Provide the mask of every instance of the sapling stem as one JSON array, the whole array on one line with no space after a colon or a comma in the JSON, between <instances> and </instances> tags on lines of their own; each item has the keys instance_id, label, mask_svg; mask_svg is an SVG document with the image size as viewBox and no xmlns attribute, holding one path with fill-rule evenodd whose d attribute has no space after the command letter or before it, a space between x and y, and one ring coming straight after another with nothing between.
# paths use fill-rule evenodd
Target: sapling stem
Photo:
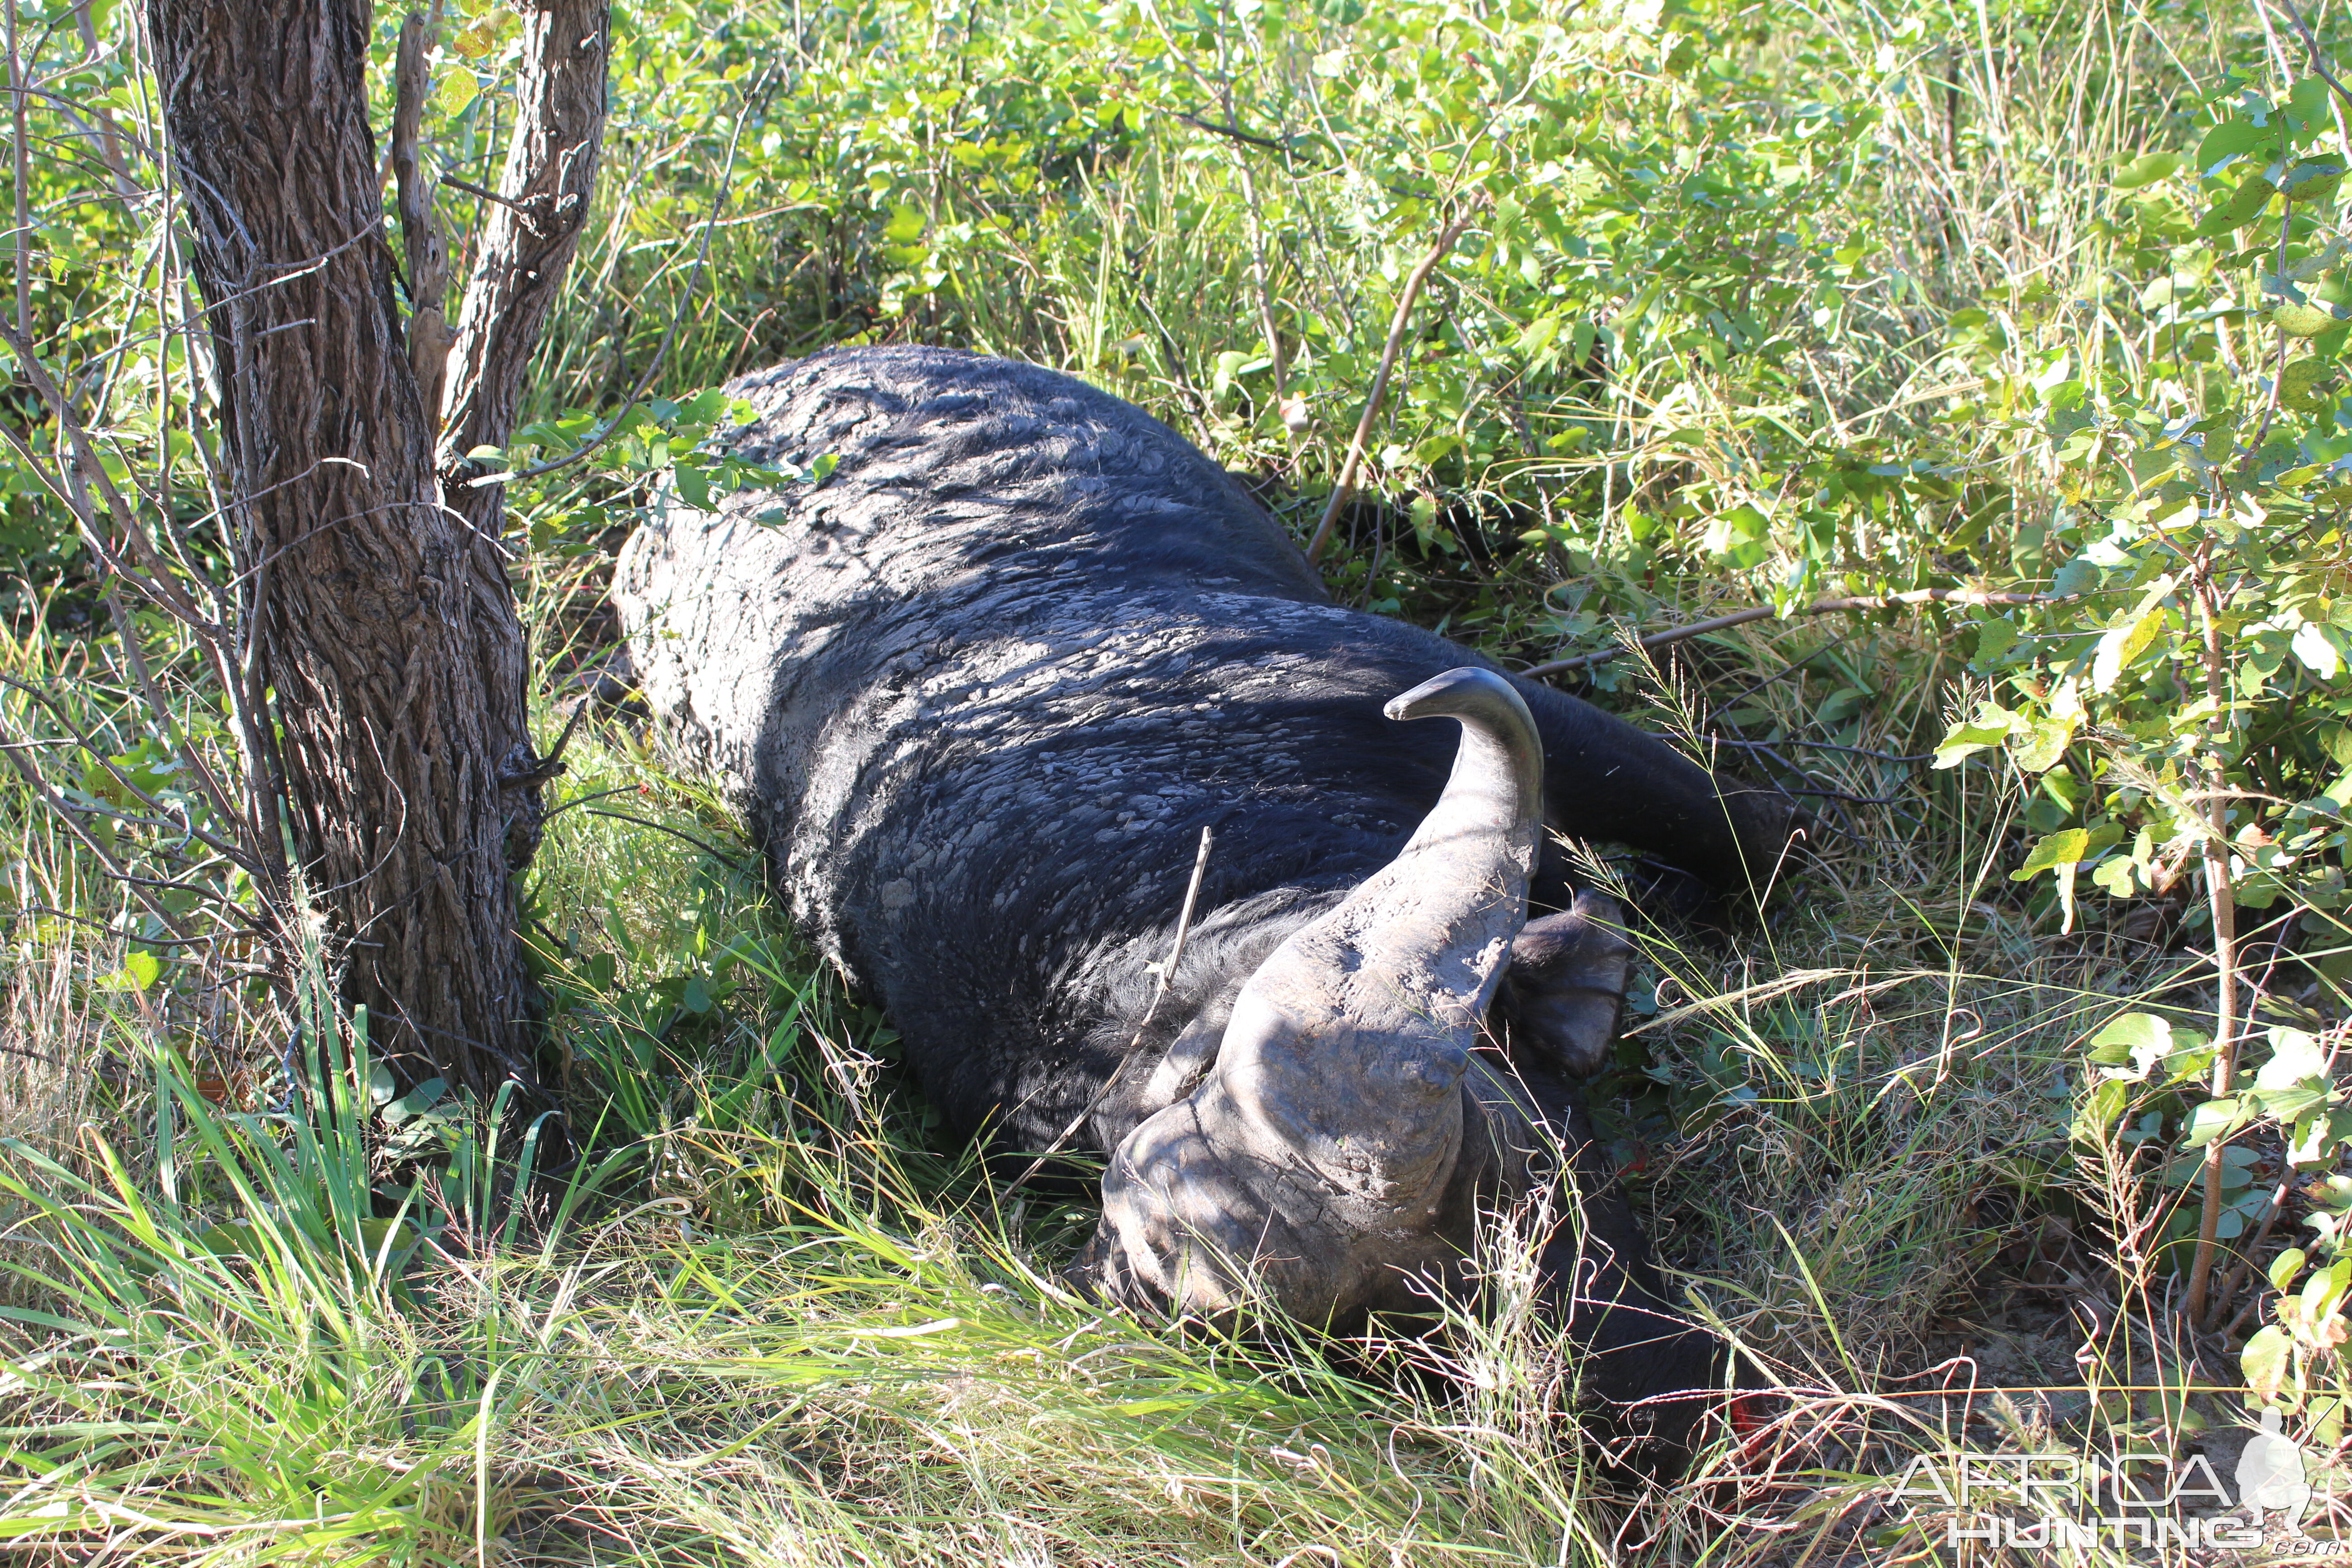
<instances>
[{"instance_id":1,"label":"sapling stem","mask_svg":"<svg viewBox=\"0 0 2352 1568\"><path fill-rule=\"evenodd\" d=\"M2190 562L2190 587L2200 615L2207 696L2216 708L2208 726L2209 749L2204 759L2210 796L2205 804L2208 828L2201 849L2212 928L2217 980L2215 1051L2209 1088L2213 1100L2225 1100L2231 1088L2238 1047L2235 905L2228 838L2229 797L2224 749L2228 726L2226 674L2218 620L2218 595L2211 571L2212 537L2208 533L2198 544ZM2217 1136L2206 1145L2202 1163L2202 1203L2197 1243L2189 1275L2186 1314L2192 1325L2203 1322L2216 1254L2227 1136Z\"/></svg>"},{"instance_id":2,"label":"sapling stem","mask_svg":"<svg viewBox=\"0 0 2352 1568\"><path fill-rule=\"evenodd\" d=\"M1370 435L1384 403L1390 383L1414 307L1429 276L1475 220L1478 208L1475 206L1451 222L1408 275L1402 289L1390 329L1365 405L1326 509L1305 552L1309 563L1318 561L1340 512L1351 496Z\"/></svg>"}]
</instances>

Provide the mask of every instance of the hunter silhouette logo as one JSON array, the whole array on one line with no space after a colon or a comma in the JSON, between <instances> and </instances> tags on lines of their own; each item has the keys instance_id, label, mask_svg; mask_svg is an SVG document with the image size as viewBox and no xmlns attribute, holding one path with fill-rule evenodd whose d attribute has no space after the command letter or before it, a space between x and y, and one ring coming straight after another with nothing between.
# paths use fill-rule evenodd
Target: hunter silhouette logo
<instances>
[{"instance_id":1,"label":"hunter silhouette logo","mask_svg":"<svg viewBox=\"0 0 2352 1568\"><path fill-rule=\"evenodd\" d=\"M2285 1527L2301 1535L2301 1519L2313 1491L2307 1481L2303 1450L2282 1433L2282 1417L2278 1410L2265 1408L2260 1417L2261 1430L2248 1438L2234 1470L2240 1502L2253 1528L2262 1529L2265 1511L2278 1511Z\"/></svg>"}]
</instances>

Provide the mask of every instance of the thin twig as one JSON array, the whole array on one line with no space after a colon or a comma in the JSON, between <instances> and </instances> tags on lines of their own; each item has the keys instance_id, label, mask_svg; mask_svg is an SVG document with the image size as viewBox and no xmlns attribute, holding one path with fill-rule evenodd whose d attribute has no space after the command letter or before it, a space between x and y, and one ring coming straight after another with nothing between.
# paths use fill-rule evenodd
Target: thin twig
<instances>
[{"instance_id":1,"label":"thin twig","mask_svg":"<svg viewBox=\"0 0 2352 1568\"><path fill-rule=\"evenodd\" d=\"M1031 1179L1068 1143L1097 1110L1133 1061L1160 1005L1171 990L1176 970L1183 953L1206 865L1214 841L1213 828L1204 825L1170 953L1164 963L1157 966L1157 984L1121 1060L1081 1110L1030 1164L1003 1188L999 1198L1010 1195Z\"/></svg>"},{"instance_id":2,"label":"thin twig","mask_svg":"<svg viewBox=\"0 0 2352 1568\"><path fill-rule=\"evenodd\" d=\"M1293 152L1286 142L1246 132L1233 124L1215 122L1187 111L1174 110L1175 118L1197 129L1224 137L1241 143L1287 155Z\"/></svg>"},{"instance_id":3,"label":"thin twig","mask_svg":"<svg viewBox=\"0 0 2352 1568\"><path fill-rule=\"evenodd\" d=\"M2313 70L2346 105L2352 106L2352 91L2330 71L2314 32L2292 0L2278 0L2305 47Z\"/></svg>"},{"instance_id":4,"label":"thin twig","mask_svg":"<svg viewBox=\"0 0 2352 1568\"><path fill-rule=\"evenodd\" d=\"M9 83L12 101L15 222L15 321L18 334L29 340L32 331L29 289L31 232L28 213L28 155L24 82L18 37L18 10L15 0L7 0L6 17Z\"/></svg>"},{"instance_id":5,"label":"thin twig","mask_svg":"<svg viewBox=\"0 0 2352 1568\"><path fill-rule=\"evenodd\" d=\"M169 805L133 783L94 737L71 721L61 703L37 685L11 676L0 675L0 685L19 690L42 706L72 739L73 743L97 762L118 785L156 812L163 826L194 838L251 875L257 868L241 847L234 846L188 821L173 817ZM141 820L124 816L127 821Z\"/></svg>"},{"instance_id":6,"label":"thin twig","mask_svg":"<svg viewBox=\"0 0 2352 1568\"><path fill-rule=\"evenodd\" d=\"M536 232L536 219L529 205L516 201L446 172L438 176L440 183L514 211Z\"/></svg>"},{"instance_id":7,"label":"thin twig","mask_svg":"<svg viewBox=\"0 0 2352 1568\"><path fill-rule=\"evenodd\" d=\"M1895 805L1900 804L1900 796L1864 796L1829 787L1803 787L1775 785L1788 795L1811 796L1835 800L1844 804L1859 805ZM1811 777L1799 770L1801 776Z\"/></svg>"},{"instance_id":8,"label":"thin twig","mask_svg":"<svg viewBox=\"0 0 2352 1568\"><path fill-rule=\"evenodd\" d=\"M1950 603L1981 605L2039 605L2066 602L2074 595L1951 589L1918 589L1886 595L1823 599L1798 609L1792 615L1867 611L1928 603ZM1635 646L1646 649L1666 646L1711 633L1778 616L1781 612L1771 606L1755 606L1644 637ZM1541 664L1519 673L1527 678L1537 678L1609 662L1629 650L1621 646Z\"/></svg>"},{"instance_id":9,"label":"thin twig","mask_svg":"<svg viewBox=\"0 0 2352 1568\"><path fill-rule=\"evenodd\" d=\"M1904 755L1844 744L1792 738L1771 742L1761 742L1719 736L1708 736L1708 743L1748 750L1764 750L1782 746L1805 747L1868 757L1889 763L1914 765L1932 760L1933 753Z\"/></svg>"},{"instance_id":10,"label":"thin twig","mask_svg":"<svg viewBox=\"0 0 2352 1568\"><path fill-rule=\"evenodd\" d=\"M6 758L43 805L100 863L110 879L125 886L174 937L188 941L191 931L173 914L148 894L147 888L159 885L131 874L89 831L70 805L53 792L45 777L19 752L5 752Z\"/></svg>"},{"instance_id":11,"label":"thin twig","mask_svg":"<svg viewBox=\"0 0 2352 1568\"><path fill-rule=\"evenodd\" d=\"M2221 1319L2244 1283L2263 1245L2281 1215L2297 1173L2290 1161L2269 1197L2263 1215L2250 1242L2241 1250L2239 1261L2216 1291L2209 1310L2209 1321ZM2271 959L2260 982L2252 988L2256 994L2249 1009L2250 1015L2259 1007L2270 985L2280 953L2275 938ZM2263 1299L2258 1291L2231 1318L2222 1331L2225 1335L2232 1334ZM2336 1047L2330 1049L2321 1069L2322 1079L2333 1082L2340 1037Z\"/></svg>"},{"instance_id":12,"label":"thin twig","mask_svg":"<svg viewBox=\"0 0 2352 1568\"><path fill-rule=\"evenodd\" d=\"M2243 1250L2239 1262L2215 1291L2209 1313L2215 1320L2227 1310L2254 1265L2255 1258L2283 1213L2284 1202L2293 1186L2295 1172L2291 1163L2273 1189L2263 1218L2252 1237ZM2261 1301L2259 1292L2241 1310L2232 1327Z\"/></svg>"},{"instance_id":13,"label":"thin twig","mask_svg":"<svg viewBox=\"0 0 2352 1568\"><path fill-rule=\"evenodd\" d=\"M1370 437L1381 411L1411 317L1426 280L1477 215L1476 205L1450 223L1405 279L1366 403L1327 507L1306 551L1308 563L1318 561L1339 514L1350 498Z\"/></svg>"},{"instance_id":14,"label":"thin twig","mask_svg":"<svg viewBox=\"0 0 2352 1568\"><path fill-rule=\"evenodd\" d=\"M169 575L170 566L115 487L71 405L38 357L27 335L8 325L0 325L0 342L5 343L36 391L55 415L60 433L72 444L74 462L82 479L95 487L132 552L152 575L134 571L121 560L97 528L95 519L81 509L73 509L95 555L197 633L216 637L222 629L205 617L189 595ZM0 426L0 436L32 467L37 461L14 430Z\"/></svg>"},{"instance_id":15,"label":"thin twig","mask_svg":"<svg viewBox=\"0 0 2352 1568\"><path fill-rule=\"evenodd\" d=\"M2216 979L2214 1045L2209 1092L2214 1101L2226 1100L2231 1094L2240 1045L2236 910L2228 830L2226 764L2221 748L2228 735L2227 673L2219 628L2219 596L2211 572L2212 536L2208 534L2192 557L2190 585L2199 607L2208 697L2216 707L2206 734L2210 750L2201 761L2217 797L2209 805L2208 831L2200 846L2211 923ZM2201 1161L2202 1201L2197 1238L2189 1267L2183 1315L2189 1326L2205 1327L2211 1272L2218 1245L2218 1222L2223 1205L2224 1156L2231 1139L2226 1133L2208 1142Z\"/></svg>"},{"instance_id":16,"label":"thin twig","mask_svg":"<svg viewBox=\"0 0 2352 1568\"><path fill-rule=\"evenodd\" d=\"M10 912L10 918L26 915L47 919L55 919L91 928L125 941L152 946L193 946L210 945L224 940L219 934L206 934L185 938L172 938L143 936L123 930L108 922L45 904L26 903Z\"/></svg>"},{"instance_id":17,"label":"thin twig","mask_svg":"<svg viewBox=\"0 0 2352 1568\"><path fill-rule=\"evenodd\" d=\"M612 818L667 834L694 847L741 874L749 876L754 868L732 858L703 839L666 824L604 808L583 807L589 815Z\"/></svg>"},{"instance_id":18,"label":"thin twig","mask_svg":"<svg viewBox=\"0 0 2352 1568\"><path fill-rule=\"evenodd\" d=\"M637 784L629 784L595 792L565 800L546 811L541 818L542 824L567 810L584 806L592 802L619 795L642 793L644 786Z\"/></svg>"}]
</instances>

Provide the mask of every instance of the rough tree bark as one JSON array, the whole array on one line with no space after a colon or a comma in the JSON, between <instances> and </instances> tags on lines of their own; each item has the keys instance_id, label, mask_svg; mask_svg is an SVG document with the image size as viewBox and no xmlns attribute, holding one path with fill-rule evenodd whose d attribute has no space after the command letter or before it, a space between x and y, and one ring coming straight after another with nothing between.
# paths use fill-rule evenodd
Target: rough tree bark
<instances>
[{"instance_id":1,"label":"rough tree bark","mask_svg":"<svg viewBox=\"0 0 2352 1568\"><path fill-rule=\"evenodd\" d=\"M347 997L371 1008L374 1048L412 1078L434 1071L487 1099L509 1078L538 1092L532 1000L515 929L517 874L536 845L544 777L526 725L526 644L499 541L499 489L466 485L463 462L436 459L507 437L526 364L585 216L604 114L608 4L528 3L515 144L500 193L522 210L490 221L447 368L449 418L425 405L404 336L365 83L371 19L367 0L147 0L147 19L212 346L250 695L269 694L278 776L310 897L328 911L345 952Z\"/></svg>"},{"instance_id":2,"label":"rough tree bark","mask_svg":"<svg viewBox=\"0 0 2352 1568\"><path fill-rule=\"evenodd\" d=\"M559 0L524 7L518 119L499 186L508 204L489 207L457 325L438 460L451 481L451 501L478 526L495 533L505 489L464 483L475 473L463 456L479 445L502 445L512 428L525 366L558 295L589 210L604 119L609 13L608 0Z\"/></svg>"}]
</instances>

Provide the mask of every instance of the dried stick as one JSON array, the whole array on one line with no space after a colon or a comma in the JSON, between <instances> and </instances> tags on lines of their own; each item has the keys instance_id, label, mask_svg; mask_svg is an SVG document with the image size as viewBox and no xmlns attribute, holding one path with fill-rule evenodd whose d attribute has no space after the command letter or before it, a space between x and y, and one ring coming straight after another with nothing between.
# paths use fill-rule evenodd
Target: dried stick
<instances>
[{"instance_id":1,"label":"dried stick","mask_svg":"<svg viewBox=\"0 0 2352 1568\"><path fill-rule=\"evenodd\" d=\"M1169 957L1156 967L1156 987L1120 1062L1088 1102L1040 1154L1003 1188L1000 1196L1009 1196L1034 1176L1045 1163L1058 1154L1100 1107L1133 1061L1159 1006L1170 991L1186 944L1199 891L1214 839L1213 829L1204 826Z\"/></svg>"},{"instance_id":2,"label":"dried stick","mask_svg":"<svg viewBox=\"0 0 2352 1568\"><path fill-rule=\"evenodd\" d=\"M120 133L109 110L101 105L89 105L88 111L94 121L100 159L114 181L117 195L126 203L134 202L140 192L131 177L121 148ZM88 63L95 65L102 56L91 15L90 0L85 0L76 7L75 17Z\"/></svg>"},{"instance_id":3,"label":"dried stick","mask_svg":"<svg viewBox=\"0 0 2352 1568\"><path fill-rule=\"evenodd\" d=\"M1987 605L2038 605L2062 602L2072 595L1953 589L1920 589L1887 595L1822 599L1801 608L1796 614L1868 611L1908 605L1944 603ZM1644 637L1635 646L1647 650L1715 632L1778 616L1780 611L1770 606L1755 606ZM1622 647L1614 647L1545 663L1518 673L1530 678L1541 677L1608 662L1629 650Z\"/></svg>"},{"instance_id":4,"label":"dried stick","mask_svg":"<svg viewBox=\"0 0 2352 1568\"><path fill-rule=\"evenodd\" d=\"M13 142L15 323L20 336L30 338L29 272L32 235L28 211L28 159L25 82L19 49L18 10L15 0L8 0L6 10L6 40Z\"/></svg>"},{"instance_id":5,"label":"dried stick","mask_svg":"<svg viewBox=\"0 0 2352 1568\"><path fill-rule=\"evenodd\" d=\"M1370 434L1379 416L1412 311L1429 276L1474 220L1475 207L1450 223L1405 279L1368 398L1324 513L1305 552L1310 563L1319 559L1340 511L1350 498Z\"/></svg>"}]
</instances>

